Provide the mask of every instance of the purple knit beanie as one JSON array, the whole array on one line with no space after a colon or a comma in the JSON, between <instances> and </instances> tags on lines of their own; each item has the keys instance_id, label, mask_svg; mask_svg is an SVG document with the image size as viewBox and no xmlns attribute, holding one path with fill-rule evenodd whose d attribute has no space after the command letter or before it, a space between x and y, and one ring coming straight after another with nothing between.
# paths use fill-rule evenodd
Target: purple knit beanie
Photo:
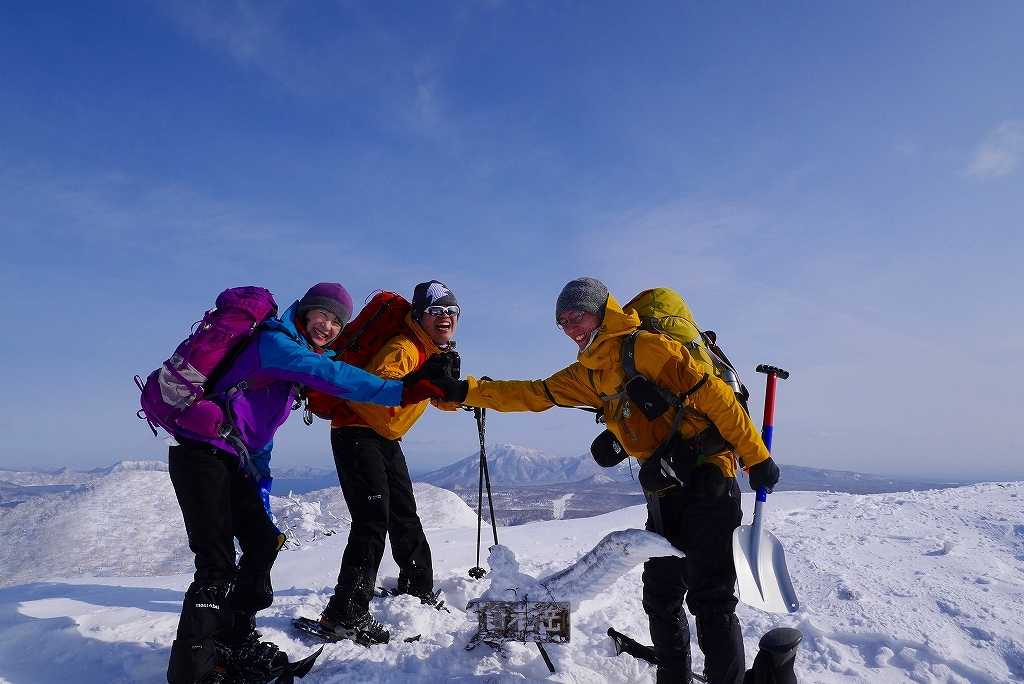
<instances>
[{"instance_id":1,"label":"purple knit beanie","mask_svg":"<svg viewBox=\"0 0 1024 684\"><path fill-rule=\"evenodd\" d=\"M353 309L352 297L341 284L324 282L315 285L298 301L298 314L311 309L319 309L329 312L337 317L342 327L350 320Z\"/></svg>"}]
</instances>

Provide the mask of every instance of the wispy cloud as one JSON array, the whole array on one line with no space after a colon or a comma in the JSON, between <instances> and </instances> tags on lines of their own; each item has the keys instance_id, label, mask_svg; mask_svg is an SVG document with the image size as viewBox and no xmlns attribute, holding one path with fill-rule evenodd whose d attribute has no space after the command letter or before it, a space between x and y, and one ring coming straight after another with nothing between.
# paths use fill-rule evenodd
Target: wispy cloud
<instances>
[{"instance_id":1,"label":"wispy cloud","mask_svg":"<svg viewBox=\"0 0 1024 684\"><path fill-rule=\"evenodd\" d=\"M154 185L125 174L113 173L84 176L64 176L36 167L25 169L0 168L0 195L10 198L0 210L0 224L11 228L0 240L0 263L13 266L32 257L44 245L66 246L52 257L66 269L88 269L88 260L105 263L130 258L138 268L166 278L177 268L192 272L228 271L239 274L271 266L276 274L295 272L308 268L309 254L316 254L325 269L342 263L352 279L379 275L384 256L367 236L346 233L343 244L326 231L322 221L284 215L259 202L242 202L211 197L191 187L175 184Z\"/></svg>"},{"instance_id":2,"label":"wispy cloud","mask_svg":"<svg viewBox=\"0 0 1024 684\"><path fill-rule=\"evenodd\" d=\"M440 140L448 147L459 147L444 99L443 74L447 51L446 45L425 46L379 16L373 3L351 2L294 4L257 0L212 1L208 0L153 0L155 6L181 33L234 62L242 71L266 78L273 86L293 97L313 102L338 102L372 116L379 126Z\"/></svg>"},{"instance_id":3,"label":"wispy cloud","mask_svg":"<svg viewBox=\"0 0 1024 684\"><path fill-rule=\"evenodd\" d=\"M245 0L230 2L212 2L208 0L153 1L154 6L182 32L217 52L225 53L244 70L263 74L280 89L294 96L306 98L337 98L358 90L366 97L395 85L409 87L410 77L399 40L358 3L318 3L300 4ZM366 54L384 57L367 61Z\"/></svg>"},{"instance_id":4,"label":"wispy cloud","mask_svg":"<svg viewBox=\"0 0 1024 684\"><path fill-rule=\"evenodd\" d=\"M647 282L653 274L672 274L671 280L700 283L704 286L725 280L732 269L730 259L720 251L723 246L755 230L760 222L759 217L748 208L718 205L714 203L679 199L657 206L644 206L620 213L595 218L593 222L602 227L588 231L587 257L600 271L617 274L623 285Z\"/></svg>"},{"instance_id":5,"label":"wispy cloud","mask_svg":"<svg viewBox=\"0 0 1024 684\"><path fill-rule=\"evenodd\" d=\"M1024 120L1009 120L996 127L983 142L976 149L973 162L967 171L969 175L992 178L1003 176L1013 171L1018 167L1021 155L1024 151Z\"/></svg>"},{"instance_id":6,"label":"wispy cloud","mask_svg":"<svg viewBox=\"0 0 1024 684\"><path fill-rule=\"evenodd\" d=\"M181 29L211 46L224 49L242 66L274 71L275 55L279 56L286 49L280 8L241 0L229 3L185 2L161 4L161 8L167 12Z\"/></svg>"}]
</instances>

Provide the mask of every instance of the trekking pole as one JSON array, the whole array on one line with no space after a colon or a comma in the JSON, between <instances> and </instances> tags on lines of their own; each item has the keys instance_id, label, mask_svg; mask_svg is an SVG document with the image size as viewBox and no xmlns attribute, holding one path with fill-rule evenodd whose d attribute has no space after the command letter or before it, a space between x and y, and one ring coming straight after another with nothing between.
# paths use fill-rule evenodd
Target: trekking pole
<instances>
[{"instance_id":1,"label":"trekking pole","mask_svg":"<svg viewBox=\"0 0 1024 684\"><path fill-rule=\"evenodd\" d=\"M484 476L484 453L481 448L479 463L478 507L477 509L478 517L478 527L476 551L476 565L468 571L470 577L476 579L480 579L484 576L486 572L480 565L480 556L482 525L482 507ZM475 407L474 412L478 425L478 432L480 431L481 409Z\"/></svg>"},{"instance_id":2,"label":"trekking pole","mask_svg":"<svg viewBox=\"0 0 1024 684\"><path fill-rule=\"evenodd\" d=\"M474 413L477 423L480 446L480 476L478 490L478 524L477 545L476 566L470 569L468 574L475 579L481 579L487 572L480 566L480 558L482 527L482 501L485 482L486 487L494 544L498 544L497 532L489 474L486 458L485 435L485 423L486 417L484 408L474 408Z\"/></svg>"}]
</instances>

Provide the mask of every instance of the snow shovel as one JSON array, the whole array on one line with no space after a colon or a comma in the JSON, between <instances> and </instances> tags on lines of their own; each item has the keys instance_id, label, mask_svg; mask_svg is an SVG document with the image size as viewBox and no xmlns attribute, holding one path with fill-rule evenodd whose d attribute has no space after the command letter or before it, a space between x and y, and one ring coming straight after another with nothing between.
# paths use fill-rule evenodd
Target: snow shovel
<instances>
[{"instance_id":1,"label":"snow shovel","mask_svg":"<svg viewBox=\"0 0 1024 684\"><path fill-rule=\"evenodd\" d=\"M773 613L790 613L798 610L799 604L787 567L783 547L777 538L763 527L763 510L767 497L767 489L757 488L752 525L738 527L733 534L733 556L738 582L739 600L756 608ZM788 379L789 373L773 366L759 365L756 370L767 375L767 382L762 437L766 447L771 450L777 378Z\"/></svg>"}]
</instances>

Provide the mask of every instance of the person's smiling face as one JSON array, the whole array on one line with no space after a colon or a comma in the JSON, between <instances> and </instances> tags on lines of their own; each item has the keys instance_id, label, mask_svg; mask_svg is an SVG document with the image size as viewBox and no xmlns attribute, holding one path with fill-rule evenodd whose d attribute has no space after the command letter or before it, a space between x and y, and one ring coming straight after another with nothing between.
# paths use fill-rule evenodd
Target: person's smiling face
<instances>
[{"instance_id":1,"label":"person's smiling face","mask_svg":"<svg viewBox=\"0 0 1024 684\"><path fill-rule=\"evenodd\" d=\"M336 339L343 327L337 317L332 313L319 309L312 309L306 313L306 330L311 342L317 347L324 348Z\"/></svg>"},{"instance_id":2,"label":"person's smiling face","mask_svg":"<svg viewBox=\"0 0 1024 684\"><path fill-rule=\"evenodd\" d=\"M600 320L596 315L576 310L569 310L562 313L557 322L558 327L577 343L581 352L585 350L590 341L591 335L600 325Z\"/></svg>"},{"instance_id":3,"label":"person's smiling face","mask_svg":"<svg viewBox=\"0 0 1024 684\"><path fill-rule=\"evenodd\" d=\"M457 307L430 306L426 309L420 318L419 324L438 346L443 348L449 344L454 335L459 317L458 313L453 314L452 309Z\"/></svg>"}]
</instances>

